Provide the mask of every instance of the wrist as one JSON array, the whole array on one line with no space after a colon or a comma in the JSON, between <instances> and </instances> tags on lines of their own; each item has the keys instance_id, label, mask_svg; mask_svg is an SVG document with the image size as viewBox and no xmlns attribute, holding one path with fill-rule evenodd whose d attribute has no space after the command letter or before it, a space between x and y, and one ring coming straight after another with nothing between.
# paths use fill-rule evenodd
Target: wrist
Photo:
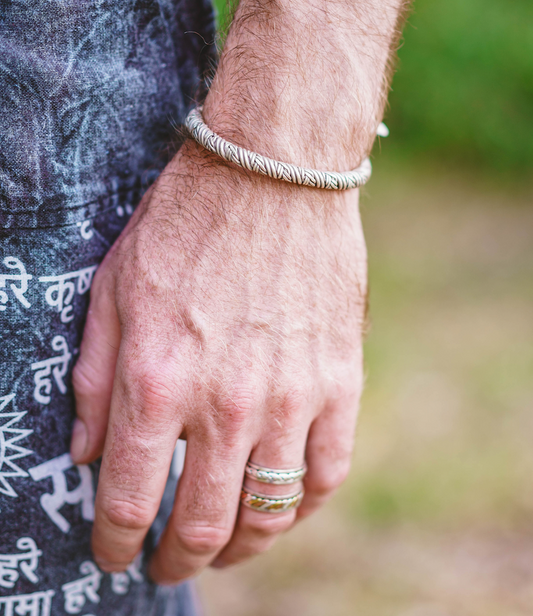
<instances>
[{"instance_id":1,"label":"wrist","mask_svg":"<svg viewBox=\"0 0 533 616\"><path fill-rule=\"evenodd\" d=\"M211 130L230 142L273 159L299 166L343 172L356 168L370 151L382 113L386 63L389 49L386 44L395 15L389 15L391 24L380 26L375 33L359 17L356 3L342 2L334 10L328 0L264 3L269 6L258 15L257 4L242 0L226 43L219 67L204 105L204 119ZM320 26L326 13L329 22Z\"/></svg>"},{"instance_id":2,"label":"wrist","mask_svg":"<svg viewBox=\"0 0 533 616\"><path fill-rule=\"evenodd\" d=\"M330 216L333 211L345 212L357 208L358 198L358 190L339 191L335 190L323 190L294 184L255 173L229 162L210 152L190 138L184 144L167 169L165 183L168 182L171 189L164 192L174 195L173 199L167 202L174 211L176 202L183 208L190 211L207 210L212 213L221 212L225 215L231 213L245 221L249 215L256 216L259 212L270 220L298 218L302 213L306 218L310 212L314 214L313 218L322 219L321 213Z\"/></svg>"},{"instance_id":3,"label":"wrist","mask_svg":"<svg viewBox=\"0 0 533 616\"><path fill-rule=\"evenodd\" d=\"M344 172L357 168L368 154L374 141L379 120L371 104L354 103L328 113L324 110L315 110L311 113L304 113L297 106L285 105L280 101L263 114L258 106L252 106L244 100L240 106L233 105L234 95L217 92L206 99L202 114L205 122L212 131L233 144L277 161L318 170Z\"/></svg>"}]
</instances>

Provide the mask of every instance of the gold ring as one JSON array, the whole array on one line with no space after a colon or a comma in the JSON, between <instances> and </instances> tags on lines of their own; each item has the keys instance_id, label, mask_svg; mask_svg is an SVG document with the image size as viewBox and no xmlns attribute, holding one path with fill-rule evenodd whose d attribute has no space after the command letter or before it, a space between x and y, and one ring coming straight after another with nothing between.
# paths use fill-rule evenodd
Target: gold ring
<instances>
[{"instance_id":1,"label":"gold ring","mask_svg":"<svg viewBox=\"0 0 533 616\"><path fill-rule=\"evenodd\" d=\"M302 490L292 495L279 497L253 493L243 487L241 491L241 495L240 499L242 504L256 511L268 513L282 513L296 508L300 505L304 495L304 491Z\"/></svg>"},{"instance_id":2,"label":"gold ring","mask_svg":"<svg viewBox=\"0 0 533 616\"><path fill-rule=\"evenodd\" d=\"M248 461L245 468L245 474L250 478L259 482L277 485L288 485L296 483L302 480L307 471L307 467L304 463L301 467L292 469L274 469L261 466L249 461Z\"/></svg>"}]
</instances>

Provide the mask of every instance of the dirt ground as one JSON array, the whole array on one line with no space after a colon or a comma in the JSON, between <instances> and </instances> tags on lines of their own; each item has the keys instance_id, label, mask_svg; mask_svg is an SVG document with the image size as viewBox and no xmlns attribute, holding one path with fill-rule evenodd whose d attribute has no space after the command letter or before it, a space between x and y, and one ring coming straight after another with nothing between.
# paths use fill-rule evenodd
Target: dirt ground
<instances>
[{"instance_id":1,"label":"dirt ground","mask_svg":"<svg viewBox=\"0 0 533 616\"><path fill-rule=\"evenodd\" d=\"M271 552L251 562L222 572L210 570L201 575L200 586L207 616L524 616L533 613L533 186L507 190L495 182L424 170L404 177L398 167L384 161L378 167L361 203L370 255L372 329L366 346L367 376L352 474L337 496L324 510L283 537Z\"/></svg>"}]
</instances>

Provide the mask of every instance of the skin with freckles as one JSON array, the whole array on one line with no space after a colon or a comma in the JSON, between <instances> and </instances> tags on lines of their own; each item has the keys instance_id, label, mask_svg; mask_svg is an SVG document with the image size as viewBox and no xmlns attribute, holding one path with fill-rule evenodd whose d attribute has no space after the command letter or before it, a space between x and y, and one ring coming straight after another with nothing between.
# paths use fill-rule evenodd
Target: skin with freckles
<instances>
[{"instance_id":1,"label":"skin with freckles","mask_svg":"<svg viewBox=\"0 0 533 616\"><path fill-rule=\"evenodd\" d=\"M194 575L207 565L226 566L268 549L279 534L323 504L341 483L349 469L359 399L362 387L362 338L366 301L366 252L358 208L358 191L332 192L294 186L252 174L225 163L188 140L151 189L95 275L81 353L73 377L79 419L74 428L72 455L76 462L88 462L103 454L92 546L98 564L106 571L122 571L135 557L158 510L176 441L181 435L188 443L185 465L171 517L151 563L151 576L159 583L172 584ZM355 167L371 145L383 108L388 58L396 36L401 2L327 0L284 2L242 0L204 108L205 122L224 137L274 158L325 169L344 170ZM306 494L300 509L275 516L238 507L246 460L271 468L295 468L305 459L309 469L304 481ZM246 487L264 494L284 495L303 486L271 486L246 479Z\"/></svg>"}]
</instances>

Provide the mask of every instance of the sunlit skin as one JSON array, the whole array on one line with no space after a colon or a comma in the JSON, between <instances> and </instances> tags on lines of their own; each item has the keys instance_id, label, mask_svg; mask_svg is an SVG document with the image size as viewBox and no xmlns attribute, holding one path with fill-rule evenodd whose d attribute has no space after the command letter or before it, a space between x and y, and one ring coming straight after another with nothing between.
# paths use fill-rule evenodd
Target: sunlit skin
<instances>
[{"instance_id":1,"label":"sunlit skin","mask_svg":"<svg viewBox=\"0 0 533 616\"><path fill-rule=\"evenodd\" d=\"M104 571L122 571L135 557L158 510L177 438L187 438L187 456L173 511L149 570L155 582L172 584L195 575L206 565L226 566L268 549L279 534L324 503L348 474L362 381L362 340L366 300L366 252L355 190L337 193L293 186L248 173L223 162L188 140L149 191L96 274L80 357L73 374L79 419L74 428L72 454L76 463L88 462L103 454L93 535L94 558ZM207 124L227 139L271 157L302 165L341 171L356 167L370 148L384 107L390 49L395 45L402 2L332 0L260 2L242 0L227 40L224 53L203 109ZM246 460L271 468L295 468L307 461L306 494L299 510L274 515L238 507ZM248 479L246 486L263 494L287 494L287 486L264 485Z\"/></svg>"}]
</instances>

